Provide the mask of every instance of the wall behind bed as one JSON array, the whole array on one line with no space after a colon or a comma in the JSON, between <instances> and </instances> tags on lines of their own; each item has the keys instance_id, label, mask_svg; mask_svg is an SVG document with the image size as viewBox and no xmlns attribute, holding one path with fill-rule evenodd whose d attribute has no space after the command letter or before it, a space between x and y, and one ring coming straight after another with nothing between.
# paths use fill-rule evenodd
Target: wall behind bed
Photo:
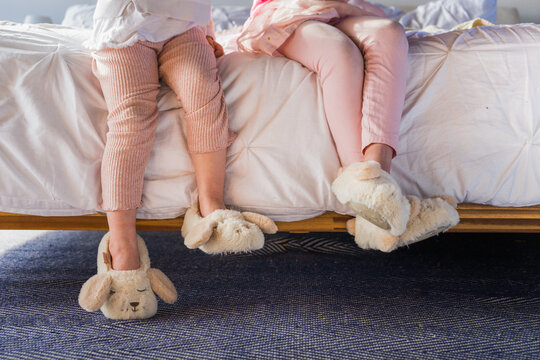
<instances>
[{"instance_id":1,"label":"wall behind bed","mask_svg":"<svg viewBox=\"0 0 540 360\"><path fill-rule=\"evenodd\" d=\"M18 22L23 22L24 18L27 14L48 16L51 17L54 23L61 23L65 13L66 8L72 5L79 4L92 4L97 2L94 0L0 0L0 20L8 20Z\"/></svg>"},{"instance_id":2,"label":"wall behind bed","mask_svg":"<svg viewBox=\"0 0 540 360\"><path fill-rule=\"evenodd\" d=\"M86 4L95 3L95 0L23 0L19 1L9 0L0 0L0 20L6 20L22 22L27 14L50 16L54 23L60 23L63 19L65 10L68 6L76 4ZM498 0L499 6L505 6L518 8L520 16L523 22L531 22L540 23L540 0ZM407 5L412 6L422 4L431 0L372 0L378 2L389 5L400 6ZM214 0L214 3L223 5L228 4L251 4L251 0Z\"/></svg>"}]
</instances>

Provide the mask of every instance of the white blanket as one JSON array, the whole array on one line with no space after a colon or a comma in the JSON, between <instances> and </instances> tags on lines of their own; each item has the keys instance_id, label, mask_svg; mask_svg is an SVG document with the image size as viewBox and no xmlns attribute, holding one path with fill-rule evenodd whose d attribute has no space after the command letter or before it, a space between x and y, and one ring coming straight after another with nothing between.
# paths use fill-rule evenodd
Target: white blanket
<instances>
[{"instance_id":1,"label":"white blanket","mask_svg":"<svg viewBox=\"0 0 540 360\"><path fill-rule=\"evenodd\" d=\"M504 27L483 27L431 36L411 36L407 93L398 152L391 171L406 193L423 196L444 193L455 196L459 201L506 206L540 205L540 67L540 25L527 24ZM52 25L25 25L0 22L0 211L41 215L79 215L97 212L100 195L100 164L105 142L107 112L97 80L91 75L91 55L80 45L89 32ZM346 212L331 193L330 187L339 167L337 154L325 120L320 89L315 75L296 63L286 59L233 53L221 58L219 65L230 115L230 127L240 135L229 149L227 158L226 203L238 208L260 212L279 220L291 221L315 216L326 211ZM194 199L196 189L192 165L185 146L182 110L173 93L164 86L159 96L159 123L153 149L145 174L143 206L138 212L138 218L172 218L182 214Z\"/></svg>"}]
</instances>

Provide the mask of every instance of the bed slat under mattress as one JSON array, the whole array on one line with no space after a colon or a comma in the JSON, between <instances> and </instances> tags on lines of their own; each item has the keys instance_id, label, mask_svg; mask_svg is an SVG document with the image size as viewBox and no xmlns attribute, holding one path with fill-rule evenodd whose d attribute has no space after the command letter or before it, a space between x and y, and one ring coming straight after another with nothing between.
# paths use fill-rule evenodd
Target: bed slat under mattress
<instances>
[{"instance_id":1,"label":"bed slat under mattress","mask_svg":"<svg viewBox=\"0 0 540 360\"><path fill-rule=\"evenodd\" d=\"M449 231L454 232L504 232L527 233L540 233L540 206L522 207L499 207L466 203L458 206L461 222ZM106 216L99 214L78 216L46 217L6 213L0 213L0 229L23 230L108 230ZM277 222L280 231L293 233L312 232L346 232L345 222L351 217L332 212L328 212L323 215L314 218L292 222ZM137 220L137 230L142 231L153 231L180 230L182 223L182 216L174 219L158 220Z\"/></svg>"}]
</instances>

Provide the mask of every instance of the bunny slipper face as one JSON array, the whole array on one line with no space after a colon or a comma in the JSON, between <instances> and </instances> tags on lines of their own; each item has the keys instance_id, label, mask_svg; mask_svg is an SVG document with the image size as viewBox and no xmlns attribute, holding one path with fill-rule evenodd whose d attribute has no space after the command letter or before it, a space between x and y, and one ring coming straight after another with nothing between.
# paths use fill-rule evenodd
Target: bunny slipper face
<instances>
[{"instance_id":1,"label":"bunny slipper face","mask_svg":"<svg viewBox=\"0 0 540 360\"><path fill-rule=\"evenodd\" d=\"M138 270L128 271L118 271L112 270L110 273L112 280L108 297L101 308L101 310L106 317L113 319L141 319L153 316L157 311L157 300L145 271Z\"/></svg>"},{"instance_id":2,"label":"bunny slipper face","mask_svg":"<svg viewBox=\"0 0 540 360\"><path fill-rule=\"evenodd\" d=\"M167 303L172 304L177 300L177 292L174 285L166 275L158 269L150 267L150 261L145 243L141 237L137 235L141 267L136 270L112 270L112 259L108 249L109 232L102 239L98 248L97 264L98 272L84 283L79 294L79 303L82 308L91 312L99 310L107 317L113 319L142 319L152 317L157 311L158 305L156 295Z\"/></svg>"},{"instance_id":3,"label":"bunny slipper face","mask_svg":"<svg viewBox=\"0 0 540 360\"><path fill-rule=\"evenodd\" d=\"M254 224L246 221L241 217L230 217L220 220L215 228L214 232L208 241L204 245L200 246L201 250L209 254L227 253L231 253L256 250L264 247L264 236L261 230Z\"/></svg>"},{"instance_id":4,"label":"bunny slipper face","mask_svg":"<svg viewBox=\"0 0 540 360\"><path fill-rule=\"evenodd\" d=\"M204 218L200 215L197 204L195 204L188 209L185 215L182 230L185 245L191 249L197 248L209 254L219 254L247 252L260 249L264 246L264 237L263 232L268 233L275 233L278 229L274 222L269 218L259 214L248 212L240 212L233 210L216 210Z\"/></svg>"}]
</instances>

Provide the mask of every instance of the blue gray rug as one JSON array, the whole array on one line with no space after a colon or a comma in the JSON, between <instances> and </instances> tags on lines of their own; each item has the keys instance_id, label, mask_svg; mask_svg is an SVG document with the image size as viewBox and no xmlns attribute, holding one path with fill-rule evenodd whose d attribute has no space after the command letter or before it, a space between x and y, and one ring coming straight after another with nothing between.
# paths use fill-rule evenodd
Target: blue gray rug
<instances>
[{"instance_id":1,"label":"blue gray rug","mask_svg":"<svg viewBox=\"0 0 540 360\"><path fill-rule=\"evenodd\" d=\"M77 298L82 283L95 273L96 249L103 232L62 231L49 233L0 256L0 358L7 359L322 359L540 359L540 242L537 235L479 235L448 234L387 254L358 250L347 234L279 234L268 237L267 246L256 254L241 256L211 256L184 248L177 232L141 232L147 243L153 264L167 273L179 290L179 301L171 306L161 302L156 317L142 321L111 321L96 313L87 313L78 307Z\"/></svg>"}]
</instances>

